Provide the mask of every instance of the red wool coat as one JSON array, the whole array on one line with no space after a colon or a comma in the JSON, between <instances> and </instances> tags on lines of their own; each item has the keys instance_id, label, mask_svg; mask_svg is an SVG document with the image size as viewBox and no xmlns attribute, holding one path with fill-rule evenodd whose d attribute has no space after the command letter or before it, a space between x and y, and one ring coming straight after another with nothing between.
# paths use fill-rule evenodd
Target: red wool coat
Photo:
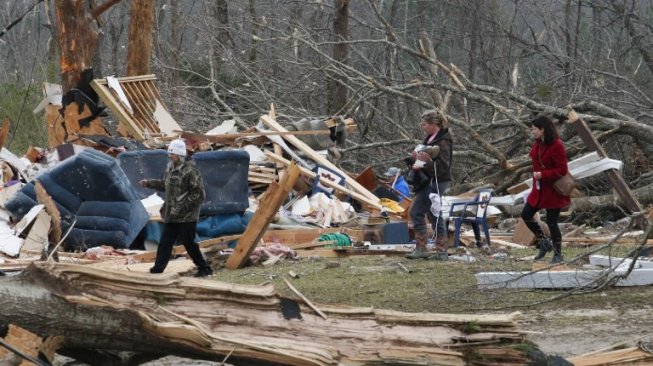
<instances>
[{"instance_id":1,"label":"red wool coat","mask_svg":"<svg viewBox=\"0 0 653 366\"><path fill-rule=\"evenodd\" d=\"M558 179L566 174L568 170L566 150L561 140L558 138L548 145L543 143L539 140L534 143L529 155L532 161L533 172L542 172L542 177L540 181L540 190L537 189L535 179L533 179L533 188L526 201L533 207L537 208L552 209L563 208L569 205L571 201L569 197L562 196L555 191L552 184Z\"/></svg>"}]
</instances>

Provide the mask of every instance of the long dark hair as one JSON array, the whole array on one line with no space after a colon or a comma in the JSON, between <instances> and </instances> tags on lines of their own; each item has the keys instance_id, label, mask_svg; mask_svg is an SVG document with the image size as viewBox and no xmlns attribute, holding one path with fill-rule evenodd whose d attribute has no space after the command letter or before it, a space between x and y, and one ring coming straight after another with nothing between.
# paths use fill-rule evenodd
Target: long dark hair
<instances>
[{"instance_id":1,"label":"long dark hair","mask_svg":"<svg viewBox=\"0 0 653 366\"><path fill-rule=\"evenodd\" d=\"M543 134L542 141L543 143L548 145L552 143L556 139L560 137L557 130L553 123L553 120L547 116L542 115L535 118L531 123L531 125L543 130Z\"/></svg>"}]
</instances>

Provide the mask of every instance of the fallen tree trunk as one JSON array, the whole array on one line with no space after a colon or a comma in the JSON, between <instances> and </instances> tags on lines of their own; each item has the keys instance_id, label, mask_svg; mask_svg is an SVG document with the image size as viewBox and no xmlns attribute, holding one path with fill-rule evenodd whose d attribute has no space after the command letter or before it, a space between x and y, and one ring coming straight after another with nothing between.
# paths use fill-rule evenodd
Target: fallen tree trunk
<instances>
[{"instance_id":1,"label":"fallen tree trunk","mask_svg":"<svg viewBox=\"0 0 653 366\"><path fill-rule=\"evenodd\" d=\"M584 212L607 207L624 206L623 202L613 194L605 194L607 195L595 196L573 197L570 208L572 212ZM637 200L643 205L648 205L653 203L653 184L651 184L632 190L632 191ZM510 206L502 206L506 215L519 216L523 207L523 203L518 205Z\"/></svg>"},{"instance_id":2,"label":"fallen tree trunk","mask_svg":"<svg viewBox=\"0 0 653 366\"><path fill-rule=\"evenodd\" d=\"M46 262L35 262L20 275L0 278L0 324L4 327L11 323L32 331L42 337L61 335L65 337L64 349L85 349L124 350L157 355L166 354L221 361L229 354L228 362L232 364L263 365L354 365L392 363L455 365L466 365L465 355L489 353L499 366L502 352L514 362L514 345L524 341L524 336L516 327L517 313L506 315L472 315L407 313L369 308L358 308L315 305L324 313L326 319L316 314L315 309L280 296L272 285L260 286L237 285L208 280L180 277L175 274L151 274L104 270L81 265Z\"/></svg>"}]
</instances>

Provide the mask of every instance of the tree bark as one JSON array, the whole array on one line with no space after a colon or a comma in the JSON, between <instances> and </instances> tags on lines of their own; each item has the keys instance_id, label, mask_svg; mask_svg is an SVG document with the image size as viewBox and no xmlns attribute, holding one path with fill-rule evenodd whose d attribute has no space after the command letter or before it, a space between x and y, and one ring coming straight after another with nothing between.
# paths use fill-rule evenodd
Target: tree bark
<instances>
[{"instance_id":1,"label":"tree bark","mask_svg":"<svg viewBox=\"0 0 653 366\"><path fill-rule=\"evenodd\" d=\"M150 68L150 63L152 55L153 40L154 6L155 2L150 0L132 0L131 4L130 17L129 42L127 60L127 76L146 75L151 73Z\"/></svg>"},{"instance_id":2,"label":"tree bark","mask_svg":"<svg viewBox=\"0 0 653 366\"><path fill-rule=\"evenodd\" d=\"M334 15L333 28L335 39L332 51L333 59L337 62L343 64L347 64L349 47L347 42L348 38L349 0L334 0ZM341 109L346 105L347 99L347 90L346 81L340 74L334 73L328 83L329 96L328 97L328 114L333 115L338 114Z\"/></svg>"},{"instance_id":3,"label":"tree bark","mask_svg":"<svg viewBox=\"0 0 653 366\"><path fill-rule=\"evenodd\" d=\"M64 94L71 88L75 87L80 82L82 71L92 66L93 56L96 49L97 33L92 24L93 19L89 11L87 0L64 0L55 2L57 23L56 28L61 53L60 58L60 66L63 92Z\"/></svg>"},{"instance_id":4,"label":"tree bark","mask_svg":"<svg viewBox=\"0 0 653 366\"><path fill-rule=\"evenodd\" d=\"M5 327L10 323L26 329L42 337L64 335L64 349L106 349L132 351L157 355L163 353L220 361L230 354L227 362L234 364L261 365L357 365L389 362L404 363L462 365L467 352L477 354L488 348L514 356L508 349L522 342L523 336L516 327L515 314L501 315L473 315L406 313L371 308L319 307L328 319L321 318L309 307L279 295L272 285L260 286L247 286L181 277L175 274L153 274L105 270L82 265L35 261L21 275L0 278L0 326ZM474 334L465 333L474 327Z\"/></svg>"}]
</instances>

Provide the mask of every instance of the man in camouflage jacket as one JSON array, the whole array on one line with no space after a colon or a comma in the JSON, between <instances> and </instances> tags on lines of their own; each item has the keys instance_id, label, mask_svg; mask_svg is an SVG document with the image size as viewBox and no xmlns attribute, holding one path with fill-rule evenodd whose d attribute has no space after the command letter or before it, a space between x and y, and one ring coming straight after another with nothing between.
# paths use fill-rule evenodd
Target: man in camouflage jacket
<instances>
[{"instance_id":1,"label":"man in camouflage jacket","mask_svg":"<svg viewBox=\"0 0 653 366\"><path fill-rule=\"evenodd\" d=\"M150 273L163 273L172 253L173 245L178 242L184 245L188 254L198 268L197 277L204 277L213 273L203 256L195 239L196 224L199 219L200 207L205 198L203 180L193 161L186 159L186 152L185 143L181 140L176 140L171 142L168 150L170 161L164 173L163 179L143 180L139 183L144 187L166 192L166 200L160 211L164 224L157 251L155 265L150 269Z\"/></svg>"}]
</instances>

